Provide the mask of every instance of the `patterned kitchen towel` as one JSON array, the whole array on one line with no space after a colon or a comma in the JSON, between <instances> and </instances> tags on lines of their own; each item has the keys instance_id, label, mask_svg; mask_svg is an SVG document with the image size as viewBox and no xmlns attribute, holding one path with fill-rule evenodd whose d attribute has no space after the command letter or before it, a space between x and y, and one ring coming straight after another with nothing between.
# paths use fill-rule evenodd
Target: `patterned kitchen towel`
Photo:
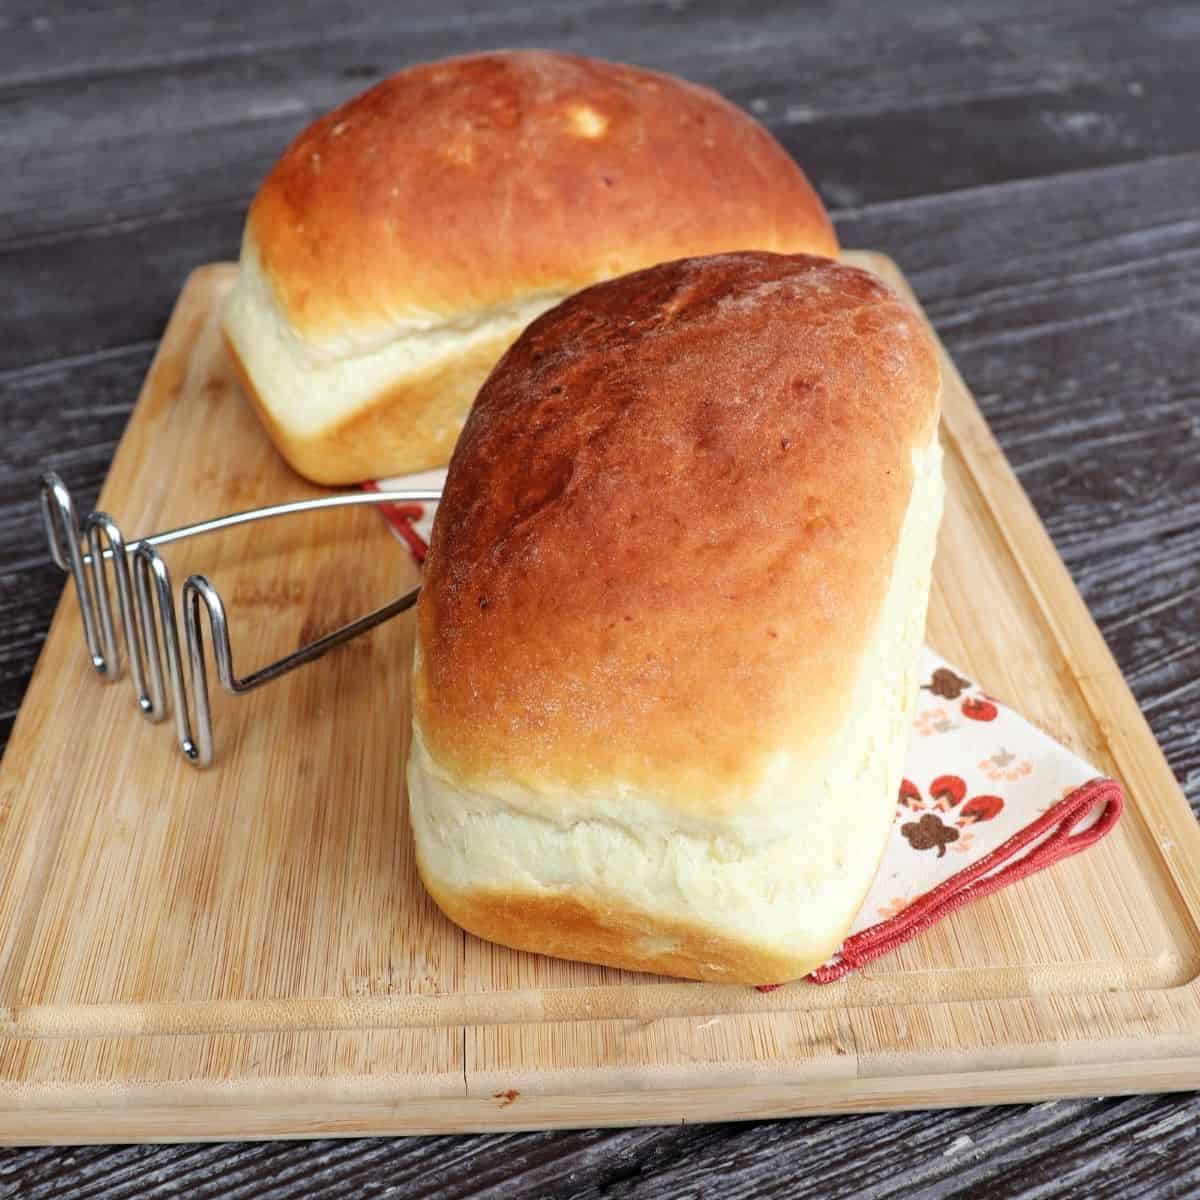
<instances>
[{"instance_id":1,"label":"patterned kitchen towel","mask_svg":"<svg viewBox=\"0 0 1200 1200\"><path fill-rule=\"evenodd\" d=\"M1124 806L1121 786L993 698L925 646L920 667L921 686L893 824L878 874L839 954L809 976L815 983L831 983L905 942L955 909L1094 844L1112 830Z\"/></svg>"},{"instance_id":2,"label":"patterned kitchen towel","mask_svg":"<svg viewBox=\"0 0 1200 1200\"><path fill-rule=\"evenodd\" d=\"M895 817L878 874L839 954L808 977L819 984L834 982L901 944L961 906L1091 846L1113 829L1123 809L1122 787L996 700L926 647L920 665L921 686ZM390 505L380 510L419 562L424 560L436 504ZM441 488L444 469L367 485L369 489Z\"/></svg>"}]
</instances>

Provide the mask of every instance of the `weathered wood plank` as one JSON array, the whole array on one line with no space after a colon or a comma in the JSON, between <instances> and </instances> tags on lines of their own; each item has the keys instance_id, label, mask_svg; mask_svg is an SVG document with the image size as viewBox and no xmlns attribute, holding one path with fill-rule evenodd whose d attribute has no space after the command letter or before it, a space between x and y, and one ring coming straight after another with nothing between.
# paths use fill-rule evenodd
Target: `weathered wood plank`
<instances>
[{"instance_id":1,"label":"weathered wood plank","mask_svg":"<svg viewBox=\"0 0 1200 1200\"><path fill-rule=\"evenodd\" d=\"M268 1200L304 1195L336 1200L378 1195L472 1198L520 1196L715 1198L783 1196L816 1200L852 1195L873 1198L993 1194L1051 1197L1087 1195L1098 1200L1190 1195L1200 1184L1200 1163L1193 1151L1199 1101L1193 1097L1137 1097L1100 1101L1063 1101L1033 1106L833 1118L741 1125L410 1139L149 1147L84 1147L69 1151L38 1149L0 1155L0 1185L24 1200L43 1200L73 1192L98 1200L132 1200L157 1183L188 1197L250 1197Z\"/></svg>"},{"instance_id":2,"label":"weathered wood plank","mask_svg":"<svg viewBox=\"0 0 1200 1200\"><path fill-rule=\"evenodd\" d=\"M895 7L860 0L842 5L836 19L820 8L689 0L663 4L637 0L525 0L505 7L471 0L431 8L273 0L251 6L223 3L147 15L120 2L76 5L49 13L41 3L8 3L2 18L6 50L0 62L0 87L12 89L44 82L102 78L144 70L175 71L194 64L217 70L224 59L259 59L283 51L297 58L313 48L352 45L376 48L359 70L384 60L407 62L489 45L552 44L582 52L647 62L658 57L717 74L741 75L750 59L761 85L814 112L836 108L881 111L913 102L912 84L920 82L924 99L935 103L950 95L975 98L1030 90L1050 91L1111 78L1114 62L1158 71L1164 64L1187 65L1189 41L1200 38L1200 23L1187 7L1158 0L1112 5L1100 21L1088 0L1066 0L1049 8L1035 0L968 0L951 8L928 2ZM879 69L864 79L858 69L869 58ZM802 77L779 70L781 60L805 71Z\"/></svg>"},{"instance_id":3,"label":"weathered wood plank","mask_svg":"<svg viewBox=\"0 0 1200 1200\"><path fill-rule=\"evenodd\" d=\"M216 210L167 215L155 222L93 229L80 236L28 243L0 256L0 371L108 350L159 338L176 294L190 270L207 260L236 257L243 221L242 209L228 207Z\"/></svg>"},{"instance_id":4,"label":"weathered wood plank","mask_svg":"<svg viewBox=\"0 0 1200 1200\"><path fill-rule=\"evenodd\" d=\"M0 94L8 119L0 128L0 148L13 168L0 202L0 245L70 226L105 224L172 209L243 203L288 138L314 116L387 72L421 59L488 46L536 43L642 62L711 83L764 120L811 172L832 204L844 206L1196 149L1200 132L1184 114L1200 100L1200 77L1191 69L1200 35L1152 6L1135 20L1124 17L1120 39L1088 22L1086 5L978 7L950 18L880 5L860 9L851 37L839 23L803 18L786 6L748 16L719 3L652 5L591 0L563 9L500 6L416 17L388 9L351 11L344 22L277 5L230 13L228 25L203 16L166 26L132 18L129 11L77 8L57 17L10 17L8 54L0 57ZM68 49L75 45L93 50L82 65L69 66ZM908 39L919 39L920 57L895 52Z\"/></svg>"},{"instance_id":5,"label":"weathered wood plank","mask_svg":"<svg viewBox=\"0 0 1200 1200\"><path fill-rule=\"evenodd\" d=\"M1042 169L1061 171L1109 165L1200 148L1200 128L1179 122L1180 97L1200 93L1200 77L1191 71L1156 76L1131 102L1130 83L1112 82L1060 92L896 106L884 114L824 111L787 103L779 91L766 96L757 76L748 72L719 82L727 95L757 116L807 169L830 205L845 207L1023 178ZM276 72L257 64L263 78L230 80L221 120L214 124L213 97L185 95L166 105L165 120L144 124L112 119L105 129L85 135L95 88L83 88L77 112L59 113L56 119L72 136L46 144L40 135L58 98L38 96L23 116L25 132L20 139L0 133L0 145L13 169L0 194L0 251L46 235L169 216L182 210L228 206L243 208L276 157L307 121L366 86L354 63L330 68L329 84L315 89L311 78L289 89ZM153 112L163 99L151 88L140 102ZM119 109L125 78L121 78L108 104ZM895 155L896 144L914 147L912 155Z\"/></svg>"}]
</instances>

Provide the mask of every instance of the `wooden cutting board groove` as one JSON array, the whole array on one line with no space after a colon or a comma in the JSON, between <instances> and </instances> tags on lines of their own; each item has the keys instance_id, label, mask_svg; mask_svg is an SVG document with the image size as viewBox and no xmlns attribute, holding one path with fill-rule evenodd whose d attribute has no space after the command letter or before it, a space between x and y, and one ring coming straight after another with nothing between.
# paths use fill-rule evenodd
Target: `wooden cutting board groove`
<instances>
[{"instance_id":1,"label":"wooden cutting board groove","mask_svg":"<svg viewBox=\"0 0 1200 1200\"><path fill-rule=\"evenodd\" d=\"M1130 802L1119 830L1094 850L966 909L839 986L793 985L771 992L684 983L516 953L464 936L425 897L414 870L403 783L411 618L403 618L248 698L215 697L218 764L199 773L178 759L169 727L140 722L127 684L104 687L86 663L74 595L64 594L0 772L0 1139L25 1142L288 1136L697 1120L1004 1100L1197 1086L1200 1063L1200 832L1107 648L960 377L944 360L948 499L928 628L930 644L1002 698L1125 784ZM132 536L222 513L316 493L276 457L236 385L217 333L216 314L234 269L224 263L199 269L187 281L99 502ZM375 513L358 509L240 529L168 550L175 576L204 571L227 598L239 671L270 659L414 584L418 574ZM890 259L853 251L846 256L908 290Z\"/></svg>"}]
</instances>

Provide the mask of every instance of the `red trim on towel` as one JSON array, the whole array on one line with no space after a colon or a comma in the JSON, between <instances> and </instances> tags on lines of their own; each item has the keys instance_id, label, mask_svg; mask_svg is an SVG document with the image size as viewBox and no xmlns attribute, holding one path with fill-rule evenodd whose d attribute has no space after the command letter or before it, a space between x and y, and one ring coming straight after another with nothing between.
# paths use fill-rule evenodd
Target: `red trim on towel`
<instances>
[{"instance_id":1,"label":"red trim on towel","mask_svg":"<svg viewBox=\"0 0 1200 1200\"><path fill-rule=\"evenodd\" d=\"M1113 830L1124 807L1124 795L1120 784L1104 777L1082 785L996 849L931 890L896 915L849 938L840 949L838 960L817 969L806 978L818 984L832 983L904 943L960 907L1092 846ZM998 870L995 870L1049 830L1053 831L1028 853ZM1103 809L1095 822L1080 833L1071 833L1075 826L1098 808ZM769 991L780 985L762 985L759 991Z\"/></svg>"},{"instance_id":2,"label":"red trim on towel","mask_svg":"<svg viewBox=\"0 0 1200 1200\"><path fill-rule=\"evenodd\" d=\"M424 563L429 546L413 526L412 522L421 519L424 514L424 506L419 503L393 503L378 506L378 510L393 528L404 540L418 563ZM381 490L375 482L366 482L361 485L363 489L369 492L377 492Z\"/></svg>"}]
</instances>

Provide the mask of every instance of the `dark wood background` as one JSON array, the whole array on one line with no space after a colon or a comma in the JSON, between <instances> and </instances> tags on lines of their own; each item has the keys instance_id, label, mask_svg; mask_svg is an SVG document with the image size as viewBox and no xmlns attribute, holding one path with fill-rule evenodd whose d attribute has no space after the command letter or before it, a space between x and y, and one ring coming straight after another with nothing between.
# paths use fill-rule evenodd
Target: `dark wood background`
<instances>
[{"instance_id":1,"label":"dark wood background","mask_svg":"<svg viewBox=\"0 0 1200 1200\"><path fill-rule=\"evenodd\" d=\"M407 63L485 47L542 45L651 65L712 85L762 119L805 167L833 211L844 245L885 249L900 261L969 382L1091 607L1193 804L1200 805L1200 61L1200 5L1155 2L831 3L605 0L450 0L408 5L346 0L42 4L2 0L0 21L0 736L7 737L63 580L47 563L32 501L38 470L54 466L85 504L93 501L178 289L191 266L236 255L245 204L274 157L309 119ZM1190 1095L1049 1103L1035 1106L719 1126L336 1142L9 1151L0 1156L0 1197L568 1196L600 1197L1196 1195L1200 1188L1200 1099Z\"/></svg>"}]
</instances>

